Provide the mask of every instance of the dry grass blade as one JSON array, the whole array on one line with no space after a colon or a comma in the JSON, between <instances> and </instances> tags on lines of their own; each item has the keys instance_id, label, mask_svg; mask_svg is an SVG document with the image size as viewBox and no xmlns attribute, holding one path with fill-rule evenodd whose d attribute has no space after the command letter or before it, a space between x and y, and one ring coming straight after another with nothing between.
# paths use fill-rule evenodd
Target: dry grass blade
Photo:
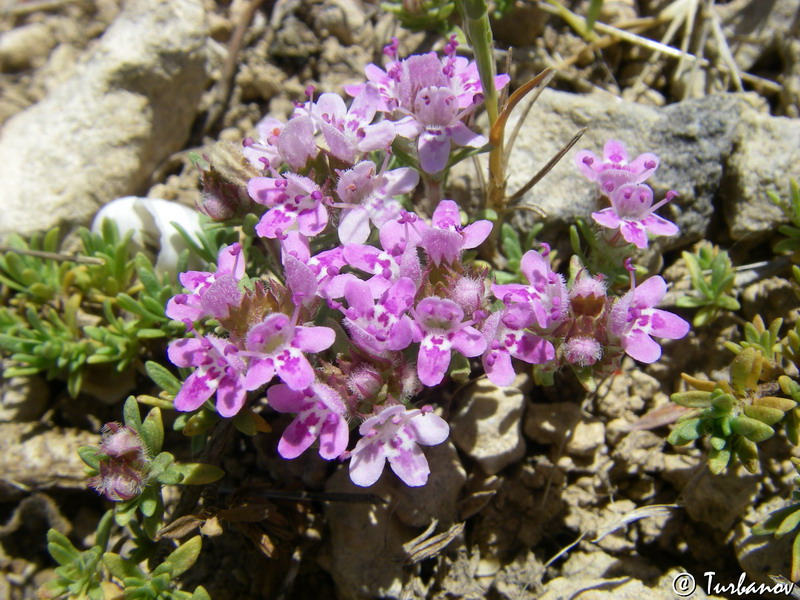
<instances>
[{"instance_id":1,"label":"dry grass blade","mask_svg":"<svg viewBox=\"0 0 800 600\"><path fill-rule=\"evenodd\" d=\"M434 519L429 526L423 533L404 545L403 548L407 555L406 560L407 564L413 564L420 561L434 556L444 549L451 542L463 532L465 524L463 522L452 525L448 530L439 534L433 535L432 534L436 527L438 522Z\"/></svg>"},{"instance_id":2,"label":"dry grass blade","mask_svg":"<svg viewBox=\"0 0 800 600\"><path fill-rule=\"evenodd\" d=\"M670 504L668 505L655 505L639 507L622 515L614 515L606 525L598 531L595 538L591 542L597 543L607 536L628 525L641 519L667 515L674 509L680 507L676 504Z\"/></svg>"},{"instance_id":3,"label":"dry grass blade","mask_svg":"<svg viewBox=\"0 0 800 600\"><path fill-rule=\"evenodd\" d=\"M105 260L94 257L78 256L27 249L16 248L0 244L0 252L11 252L22 255L64 262L73 262L81 264L90 264L101 265L105 264Z\"/></svg>"},{"instance_id":4,"label":"dry grass blade","mask_svg":"<svg viewBox=\"0 0 800 600\"><path fill-rule=\"evenodd\" d=\"M520 200L524 194L532 188L548 173L579 140L587 130L587 128L583 128L576 133L571 140L558 151L545 165L542 169L538 172L521 188L508 198L508 204L516 202Z\"/></svg>"},{"instance_id":5,"label":"dry grass blade","mask_svg":"<svg viewBox=\"0 0 800 600\"><path fill-rule=\"evenodd\" d=\"M551 73L551 69L547 68L521 86L511 95L490 132L489 141L491 145L497 147L503 142L502 138L507 121L516 105L529 93L537 86L541 84Z\"/></svg>"},{"instance_id":6,"label":"dry grass blade","mask_svg":"<svg viewBox=\"0 0 800 600\"><path fill-rule=\"evenodd\" d=\"M511 151L521 128L525 121L533 106L544 90L550 83L555 76L555 71L544 71L548 74L542 80L537 90L536 90L518 119L509 137L508 143L505 149L504 160L508 163Z\"/></svg>"}]
</instances>

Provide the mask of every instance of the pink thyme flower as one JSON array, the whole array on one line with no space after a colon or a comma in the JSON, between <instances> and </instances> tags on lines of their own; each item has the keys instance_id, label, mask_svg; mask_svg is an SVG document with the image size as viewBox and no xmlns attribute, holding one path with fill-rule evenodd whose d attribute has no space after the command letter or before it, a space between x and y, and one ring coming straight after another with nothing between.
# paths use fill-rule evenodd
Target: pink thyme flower
<instances>
[{"instance_id":1,"label":"pink thyme flower","mask_svg":"<svg viewBox=\"0 0 800 600\"><path fill-rule=\"evenodd\" d=\"M387 460L394 473L409 486L416 487L424 485L427 481L430 471L427 460L419 445L436 445L445 441L449 433L449 428L446 422L434 413L430 407L407 410L402 405L393 405L363 422L358 431L363 436L357 443L351 455L350 476L354 484L364 487L371 486L380 478Z\"/></svg>"},{"instance_id":2,"label":"pink thyme flower","mask_svg":"<svg viewBox=\"0 0 800 600\"><path fill-rule=\"evenodd\" d=\"M396 281L401 277L406 277L412 280L417 288L420 284L422 279L422 272L418 254L412 246L400 255L396 256L384 250L369 245L349 244L343 248L343 256L349 265L372 275L366 282L370 289L374 298L378 298Z\"/></svg>"},{"instance_id":3,"label":"pink thyme flower","mask_svg":"<svg viewBox=\"0 0 800 600\"><path fill-rule=\"evenodd\" d=\"M463 120L476 104L464 110L460 108L456 96L449 87L432 87L421 90L415 98L413 117L419 133L418 144L419 165L427 173L439 173L446 167L450 154L451 144L479 148L488 143L488 138L474 132L464 124Z\"/></svg>"},{"instance_id":4,"label":"pink thyme flower","mask_svg":"<svg viewBox=\"0 0 800 600\"><path fill-rule=\"evenodd\" d=\"M492 285L492 293L512 309L504 315L504 321L510 328L523 329L535 323L543 330L551 330L566 318L569 307L569 299L563 276L553 272L547 259L538 252L531 250L524 254L521 263L521 269L531 285L514 284Z\"/></svg>"},{"instance_id":5,"label":"pink thyme flower","mask_svg":"<svg viewBox=\"0 0 800 600\"><path fill-rule=\"evenodd\" d=\"M339 394L332 388L315 380L309 387L302 391L294 390L284 384L273 385L267 391L268 404L275 410L282 413L297 413L296 417L283 433L278 445L278 452L283 458L293 459L299 456L319 438L320 442L319 454L324 460L331 460L341 455L346 449L349 437L349 428L344 417L346 409Z\"/></svg>"},{"instance_id":6,"label":"pink thyme flower","mask_svg":"<svg viewBox=\"0 0 800 600\"><path fill-rule=\"evenodd\" d=\"M256 232L260 237L281 238L287 230L296 226L303 235L311 237L321 233L328 223L328 212L322 202L323 194L319 187L310 179L290 172L276 177L255 177L249 180L247 187L250 197L258 203L270 207L256 226Z\"/></svg>"},{"instance_id":7,"label":"pink thyme flower","mask_svg":"<svg viewBox=\"0 0 800 600\"><path fill-rule=\"evenodd\" d=\"M194 411L216 393L217 410L222 417L232 417L243 407L246 397L245 381L246 365L237 348L226 340L212 335L208 335L202 338L186 338L173 341L168 348L168 357L173 364L180 367L197 367L195 371L185 380L174 401L175 409L182 412Z\"/></svg>"},{"instance_id":8,"label":"pink thyme flower","mask_svg":"<svg viewBox=\"0 0 800 600\"><path fill-rule=\"evenodd\" d=\"M581 150L575 156L575 162L581 173L591 181L598 183L603 193L609 194L622 184L629 183L642 183L655 172L659 164L659 159L654 153L643 153L630 163L624 143L614 140L609 140L604 147L602 160L589 150Z\"/></svg>"},{"instance_id":9,"label":"pink thyme flower","mask_svg":"<svg viewBox=\"0 0 800 600\"><path fill-rule=\"evenodd\" d=\"M502 318L507 308L492 314L488 317L480 329L489 341L488 346L482 357L482 362L488 378L497 386L508 386L512 384L516 375L511 360L512 356L530 364L542 364L553 359L555 355L553 344L532 333L510 327L503 322Z\"/></svg>"},{"instance_id":10,"label":"pink thyme flower","mask_svg":"<svg viewBox=\"0 0 800 600\"><path fill-rule=\"evenodd\" d=\"M241 355L252 357L244 384L245 389L254 390L271 380L276 373L291 389L301 391L310 386L314 379L314 370L303 352L320 352L330 347L335 340L335 331L327 327L312 327L296 326L286 314L276 313L268 316L260 323L251 328L245 339L246 350Z\"/></svg>"},{"instance_id":11,"label":"pink thyme flower","mask_svg":"<svg viewBox=\"0 0 800 600\"><path fill-rule=\"evenodd\" d=\"M646 248L648 244L647 233L666 236L672 236L678 233L678 227L673 223L655 214L654 211L674 198L677 194L671 190L663 200L653 206L653 190L645 184L626 183L621 185L610 193L611 207L592 213L593 219L602 226L612 229L619 229L621 235L627 242L635 244L639 248Z\"/></svg>"},{"instance_id":12,"label":"pink thyme flower","mask_svg":"<svg viewBox=\"0 0 800 600\"><path fill-rule=\"evenodd\" d=\"M665 296L667 287L663 277L655 276L636 287L632 279L632 289L616 301L612 307L609 316L609 333L620 341L621 346L630 357L645 363L654 363L661 355L661 346L652 339L650 335L671 339L682 339L688 332L690 327L688 322L675 314L654 308Z\"/></svg>"},{"instance_id":13,"label":"pink thyme flower","mask_svg":"<svg viewBox=\"0 0 800 600\"><path fill-rule=\"evenodd\" d=\"M329 296L328 287L347 263L343 256L343 250L341 246L320 252L311 257L308 239L297 231L293 230L286 233L281 240L282 258L285 265L289 256L290 256L305 264L317 279L316 295L325 298ZM310 302L306 297L303 302ZM340 297L335 295L329 297ZM292 282L287 282L291 286Z\"/></svg>"},{"instance_id":14,"label":"pink thyme flower","mask_svg":"<svg viewBox=\"0 0 800 600\"><path fill-rule=\"evenodd\" d=\"M403 350L412 343L412 323L406 312L413 303L416 287L410 279L401 277L384 292L376 304L367 283L354 278L346 284L344 295L350 307L342 311L345 315L344 324L350 334L355 345L369 353L384 357L388 352Z\"/></svg>"},{"instance_id":15,"label":"pink thyme flower","mask_svg":"<svg viewBox=\"0 0 800 600\"><path fill-rule=\"evenodd\" d=\"M435 386L443 380L451 361L451 350L454 349L467 357L479 356L486 350L487 342L483 334L466 322L462 322L464 314L460 306L452 300L432 296L422 299L411 312L414 319L414 341L420 343L417 365L418 374L421 382L427 386Z\"/></svg>"},{"instance_id":16,"label":"pink thyme flower","mask_svg":"<svg viewBox=\"0 0 800 600\"><path fill-rule=\"evenodd\" d=\"M238 282L244 276L245 262L240 243L235 243L219 251L217 269L215 273L194 271L183 272L179 276L180 283L191 293L177 295L168 301L165 312L169 318L184 321L195 321L206 316L221 318L227 317L231 306L238 305L242 295L238 288Z\"/></svg>"},{"instance_id":17,"label":"pink thyme flower","mask_svg":"<svg viewBox=\"0 0 800 600\"><path fill-rule=\"evenodd\" d=\"M110 500L115 502L126 501L134 498L140 494L144 488L145 473L147 469L147 458L143 443L139 435L133 428L112 422L103 426L101 443L99 450L108 457L99 459L99 474L91 479L90 486Z\"/></svg>"},{"instance_id":18,"label":"pink thyme flower","mask_svg":"<svg viewBox=\"0 0 800 600\"><path fill-rule=\"evenodd\" d=\"M332 155L345 162L352 164L358 155L375 150L384 149L390 146L396 135L394 124L387 120L372 123L381 102L380 93L375 85L367 83L354 99L348 111L343 100L338 94L330 93L322 94L317 101L310 107L311 113L318 123Z\"/></svg>"},{"instance_id":19,"label":"pink thyme flower","mask_svg":"<svg viewBox=\"0 0 800 600\"><path fill-rule=\"evenodd\" d=\"M371 221L378 229L401 214L402 206L394 197L411 192L419 183L419 174L413 169L405 167L389 171L385 170L388 160L388 155L380 171L376 172L376 165L371 161L362 161L349 170L338 172L339 180L336 190L343 210L339 225L339 239L344 244L363 244L369 238Z\"/></svg>"},{"instance_id":20,"label":"pink thyme flower","mask_svg":"<svg viewBox=\"0 0 800 600\"><path fill-rule=\"evenodd\" d=\"M458 260L462 250L476 248L490 235L492 224L489 220L480 220L464 227L461 224L461 216L457 204L451 200L442 200L433 213L431 225L419 222L420 245L426 252L433 263L438 265L443 261L450 263Z\"/></svg>"}]
</instances>

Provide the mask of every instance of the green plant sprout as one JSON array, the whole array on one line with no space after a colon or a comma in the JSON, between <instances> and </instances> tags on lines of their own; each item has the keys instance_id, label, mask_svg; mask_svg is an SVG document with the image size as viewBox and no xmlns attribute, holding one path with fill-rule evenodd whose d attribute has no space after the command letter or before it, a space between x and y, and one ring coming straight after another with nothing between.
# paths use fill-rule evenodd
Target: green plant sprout
<instances>
[{"instance_id":1,"label":"green plant sprout","mask_svg":"<svg viewBox=\"0 0 800 600\"><path fill-rule=\"evenodd\" d=\"M798 527L800 523L800 489L796 489L792 492L790 504L773 512L764 520L751 528L751 533L755 535L772 535L778 539L790 534L795 536L792 546L792 553L791 580L797 582L800 578L800 531ZM791 459L796 468L800 473L800 459L792 457ZM800 486L800 476L794 479L795 486Z\"/></svg>"},{"instance_id":2,"label":"green plant sprout","mask_svg":"<svg viewBox=\"0 0 800 600\"><path fill-rule=\"evenodd\" d=\"M768 190L767 195L771 202L781 209L787 220L792 224L784 224L778 227L778 232L786 236L786 239L781 240L776 243L773 249L775 253L790 253L794 254L800 250L800 186L795 178L790 179L790 198L787 202L774 192Z\"/></svg>"},{"instance_id":3,"label":"green plant sprout","mask_svg":"<svg viewBox=\"0 0 800 600\"><path fill-rule=\"evenodd\" d=\"M113 552L106 552L114 519L112 511L107 511L99 523L95 536L95 544L84 552L79 551L66 536L54 529L50 529L47 535L49 552L59 565L55 570L56 577L39 588L39 597L48 600L100 600L117 596L121 590L126 600L210 600L209 593L200 585L192 593L180 590L175 580L195 564L202 545L201 536L196 536L172 551L163 561L150 572L143 570L136 559L123 557Z\"/></svg>"},{"instance_id":4,"label":"green plant sprout","mask_svg":"<svg viewBox=\"0 0 800 600\"><path fill-rule=\"evenodd\" d=\"M757 348L751 346L741 350L730 364L730 381L713 381L697 379L684 373L681 377L694 389L673 394L671 398L674 403L694 410L679 419L667 440L674 445L685 445L705 435L709 435L711 447L708 458L709 469L716 474L725 471L737 457L749 472L756 472L758 468L758 453L757 444L771 438L775 432L774 426L786 420L788 414L798 406L795 400L771 395L773 387L760 385L764 375L765 358Z\"/></svg>"},{"instance_id":5,"label":"green plant sprout","mask_svg":"<svg viewBox=\"0 0 800 600\"><path fill-rule=\"evenodd\" d=\"M105 221L101 233L94 234L83 228L80 232L82 256L74 257L56 254L59 229L53 229L43 237L35 236L27 243L18 236L11 236L9 250L0 255L0 281L9 299L6 306L0 307L0 349L9 355L14 365L4 371L5 378L42 372L49 378L65 378L70 396L77 397L87 373L94 365L105 364L122 373L135 363L149 340L170 339L182 334L183 325L166 318L164 307L177 288L167 275L158 275L149 259L142 252L130 258L129 250L130 234L121 238L113 222Z\"/></svg>"},{"instance_id":6,"label":"green plant sprout","mask_svg":"<svg viewBox=\"0 0 800 600\"><path fill-rule=\"evenodd\" d=\"M51 600L66 598L77 600L104 600L105 594L103 589L102 566L102 555L108 545L113 519L113 511L107 511L98 524L95 537L95 546L82 552L78 550L66 536L54 529L49 530L47 536L49 553L59 565L55 570L55 578L41 586L39 590L40 598Z\"/></svg>"},{"instance_id":7,"label":"green plant sprout","mask_svg":"<svg viewBox=\"0 0 800 600\"><path fill-rule=\"evenodd\" d=\"M411 31L437 31L443 33L450 29L449 19L456 6L452 0L389 0L381 3L381 8L396 16L403 27Z\"/></svg>"},{"instance_id":8,"label":"green plant sprout","mask_svg":"<svg viewBox=\"0 0 800 600\"><path fill-rule=\"evenodd\" d=\"M544 227L544 223L538 223L529 230L523 241L516 229L507 223L502 223L500 238L502 253L505 259L505 265L504 270L494 270L495 281L500 284L515 283L524 283L524 277L520 269L521 260L525 252L534 246L536 237Z\"/></svg>"},{"instance_id":9,"label":"green plant sprout","mask_svg":"<svg viewBox=\"0 0 800 600\"><path fill-rule=\"evenodd\" d=\"M730 294L733 289L735 276L730 258L728 253L709 243L703 243L696 253L682 252L682 256L689 270L693 288L693 294L680 297L677 301L678 307L693 308L700 308L693 318L693 326L700 327L713 322L718 316L721 309L735 311L740 309L740 303Z\"/></svg>"},{"instance_id":10,"label":"green plant sprout","mask_svg":"<svg viewBox=\"0 0 800 600\"><path fill-rule=\"evenodd\" d=\"M124 406L124 427L117 424L107 424L100 447L83 446L77 451L88 467L87 475L92 476L92 486L111 500L118 502L114 511L114 519L119 526L129 525L135 517L137 510L142 514L142 530L154 540L163 520L164 508L161 486L181 484L185 485L208 484L223 477L225 472L215 466L199 463L177 463L171 453L162 451L164 432L160 408L153 407L142 421L136 398L129 397Z\"/></svg>"}]
</instances>

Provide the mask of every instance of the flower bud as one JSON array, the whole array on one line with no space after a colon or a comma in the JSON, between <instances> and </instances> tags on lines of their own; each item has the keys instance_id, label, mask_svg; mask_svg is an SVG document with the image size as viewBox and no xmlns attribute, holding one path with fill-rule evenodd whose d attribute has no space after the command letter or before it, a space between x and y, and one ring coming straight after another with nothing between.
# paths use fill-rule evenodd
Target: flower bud
<instances>
[{"instance_id":1,"label":"flower bud","mask_svg":"<svg viewBox=\"0 0 800 600\"><path fill-rule=\"evenodd\" d=\"M90 486L110 500L116 502L131 500L140 494L144 488L145 482L145 476L148 466L148 460L143 443L139 435L133 428L112 422L105 424L99 450L107 457L99 459L99 474L91 479Z\"/></svg>"}]
</instances>

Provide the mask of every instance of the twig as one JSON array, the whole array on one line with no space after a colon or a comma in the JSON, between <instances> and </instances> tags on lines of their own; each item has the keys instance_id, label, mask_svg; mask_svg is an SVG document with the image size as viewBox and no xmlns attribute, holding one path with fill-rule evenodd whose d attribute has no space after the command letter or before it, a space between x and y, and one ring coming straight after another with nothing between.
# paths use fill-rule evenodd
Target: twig
<instances>
[{"instance_id":1,"label":"twig","mask_svg":"<svg viewBox=\"0 0 800 600\"><path fill-rule=\"evenodd\" d=\"M545 165L542 169L538 172L521 188L507 199L509 204L517 201L543 178L563 157L579 140L587 130L587 128L583 128L576 133L571 140L556 153Z\"/></svg>"},{"instance_id":2,"label":"twig","mask_svg":"<svg viewBox=\"0 0 800 600\"><path fill-rule=\"evenodd\" d=\"M363 493L314 492L302 491L270 490L264 489L259 489L257 495L267 498L287 500L306 501L317 501L332 502L378 504L388 504L385 499L375 494Z\"/></svg>"},{"instance_id":3,"label":"twig","mask_svg":"<svg viewBox=\"0 0 800 600\"><path fill-rule=\"evenodd\" d=\"M42 0L37 2L37 1L18 4L8 8L3 8L2 13L10 16L19 17L38 12L47 12L56 10L61 8L76 1L77 0Z\"/></svg>"},{"instance_id":4,"label":"twig","mask_svg":"<svg viewBox=\"0 0 800 600\"><path fill-rule=\"evenodd\" d=\"M229 101L233 86L233 82L238 66L238 55L242 47L245 35L255 13L264 0L250 0L245 10L243 11L229 42L227 55L214 94L215 98L203 124L203 134L207 134L222 116Z\"/></svg>"},{"instance_id":5,"label":"twig","mask_svg":"<svg viewBox=\"0 0 800 600\"><path fill-rule=\"evenodd\" d=\"M673 47L597 21L594 26L595 30L663 54L675 58L697 62L701 66L714 66L706 59L697 57L692 54L680 50ZM740 75L742 80L753 85L757 85L775 93L782 91L782 86L775 82L743 71ZM545 3L539 2L537 6L550 14L560 15L559 11ZM724 72L728 71L727 67L719 64L716 68Z\"/></svg>"},{"instance_id":6,"label":"twig","mask_svg":"<svg viewBox=\"0 0 800 600\"><path fill-rule=\"evenodd\" d=\"M83 264L90 264L101 265L105 264L105 260L96 257L76 256L58 253L26 249L22 249L0 244L0 252L11 252L22 255L30 256L64 262L73 262Z\"/></svg>"}]
</instances>

